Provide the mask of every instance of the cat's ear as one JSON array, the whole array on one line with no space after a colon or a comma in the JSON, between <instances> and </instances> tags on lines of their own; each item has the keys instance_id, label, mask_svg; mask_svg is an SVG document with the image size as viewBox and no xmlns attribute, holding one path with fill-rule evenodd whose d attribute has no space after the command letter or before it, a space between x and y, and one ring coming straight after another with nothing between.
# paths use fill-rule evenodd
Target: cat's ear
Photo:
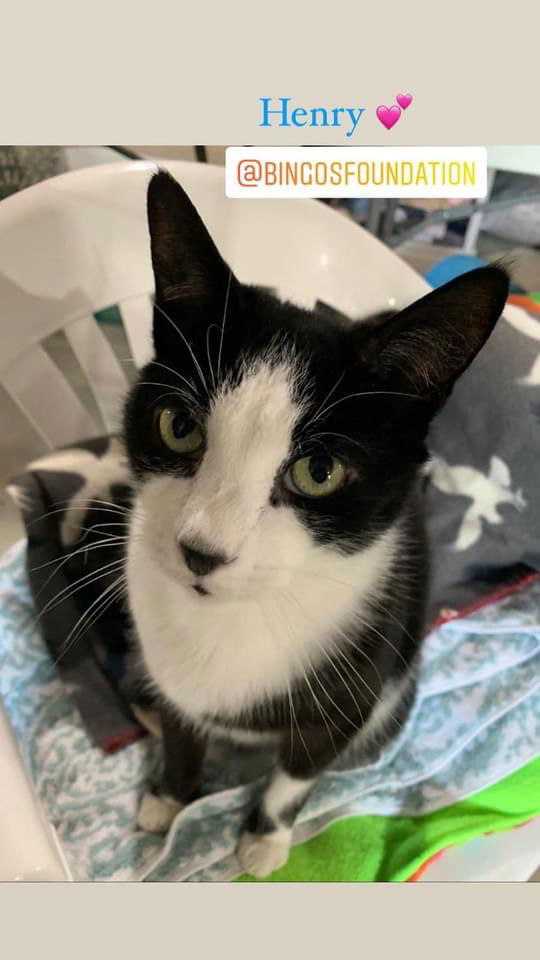
<instances>
[{"instance_id":1,"label":"cat's ear","mask_svg":"<svg viewBox=\"0 0 540 960\"><path fill-rule=\"evenodd\" d=\"M156 300L163 304L208 301L214 299L222 302L232 278L231 272L222 258L196 209L184 190L167 172L160 170L150 180L147 196L147 209L151 246L151 254L156 290Z\"/></svg>"},{"instance_id":2,"label":"cat's ear","mask_svg":"<svg viewBox=\"0 0 540 960\"><path fill-rule=\"evenodd\" d=\"M464 274L435 290L380 325L365 343L362 350L363 360L382 378L397 382L410 392L428 399L444 398L450 391L455 380L464 372L488 338L504 308L509 289L509 277L505 270L497 266L487 266Z\"/></svg>"}]
</instances>

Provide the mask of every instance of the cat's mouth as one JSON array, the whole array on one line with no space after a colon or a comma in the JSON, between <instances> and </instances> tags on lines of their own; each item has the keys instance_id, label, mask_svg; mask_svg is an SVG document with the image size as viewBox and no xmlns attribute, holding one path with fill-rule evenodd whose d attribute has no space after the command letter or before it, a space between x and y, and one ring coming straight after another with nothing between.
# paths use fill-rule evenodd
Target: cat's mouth
<instances>
[{"instance_id":1,"label":"cat's mouth","mask_svg":"<svg viewBox=\"0 0 540 960\"><path fill-rule=\"evenodd\" d=\"M193 590L201 596L209 596L210 592L200 583L196 583L192 585Z\"/></svg>"}]
</instances>

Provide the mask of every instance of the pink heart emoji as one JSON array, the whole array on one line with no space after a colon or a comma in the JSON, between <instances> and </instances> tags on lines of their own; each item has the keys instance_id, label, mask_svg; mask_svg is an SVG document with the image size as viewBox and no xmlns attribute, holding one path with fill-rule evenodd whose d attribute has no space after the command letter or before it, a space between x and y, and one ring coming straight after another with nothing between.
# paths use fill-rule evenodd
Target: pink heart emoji
<instances>
[{"instance_id":1,"label":"pink heart emoji","mask_svg":"<svg viewBox=\"0 0 540 960\"><path fill-rule=\"evenodd\" d=\"M394 105L390 107L383 105L381 105L376 108L376 113L377 117L383 126L389 131L399 119L401 115L401 110L399 106Z\"/></svg>"},{"instance_id":2,"label":"pink heart emoji","mask_svg":"<svg viewBox=\"0 0 540 960\"><path fill-rule=\"evenodd\" d=\"M413 98L411 94L399 94L396 96L396 100L400 107L405 110L412 102Z\"/></svg>"}]
</instances>

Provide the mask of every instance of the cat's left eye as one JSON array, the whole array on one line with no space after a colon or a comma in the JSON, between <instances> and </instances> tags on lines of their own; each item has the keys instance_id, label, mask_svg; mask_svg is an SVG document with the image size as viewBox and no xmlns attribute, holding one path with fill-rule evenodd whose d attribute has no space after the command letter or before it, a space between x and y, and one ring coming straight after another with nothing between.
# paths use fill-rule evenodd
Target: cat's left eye
<instances>
[{"instance_id":1,"label":"cat's left eye","mask_svg":"<svg viewBox=\"0 0 540 960\"><path fill-rule=\"evenodd\" d=\"M329 455L321 454L296 460L289 469L285 477L285 482L289 489L305 497L324 497L336 492L345 484L347 473L345 465L338 459Z\"/></svg>"},{"instance_id":2,"label":"cat's left eye","mask_svg":"<svg viewBox=\"0 0 540 960\"><path fill-rule=\"evenodd\" d=\"M202 432L193 419L187 415L171 408L165 408L160 411L157 419L157 423L160 439L167 448L178 454L194 454L203 446L204 438Z\"/></svg>"}]
</instances>

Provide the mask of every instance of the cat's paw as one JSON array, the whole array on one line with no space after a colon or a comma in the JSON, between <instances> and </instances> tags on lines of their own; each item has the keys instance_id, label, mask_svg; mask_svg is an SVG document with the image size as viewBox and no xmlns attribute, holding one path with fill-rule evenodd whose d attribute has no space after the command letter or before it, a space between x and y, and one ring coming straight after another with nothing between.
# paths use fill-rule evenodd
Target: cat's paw
<instances>
[{"instance_id":1,"label":"cat's paw","mask_svg":"<svg viewBox=\"0 0 540 960\"><path fill-rule=\"evenodd\" d=\"M264 878L287 863L290 847L290 833L282 830L264 834L243 833L237 848L237 856L243 869L250 875L260 878Z\"/></svg>"},{"instance_id":2,"label":"cat's paw","mask_svg":"<svg viewBox=\"0 0 540 960\"><path fill-rule=\"evenodd\" d=\"M162 795L147 792L143 797L138 813L137 820L137 824L144 832L159 833L163 833L168 830L176 815L183 807L183 805L170 796Z\"/></svg>"}]
</instances>

